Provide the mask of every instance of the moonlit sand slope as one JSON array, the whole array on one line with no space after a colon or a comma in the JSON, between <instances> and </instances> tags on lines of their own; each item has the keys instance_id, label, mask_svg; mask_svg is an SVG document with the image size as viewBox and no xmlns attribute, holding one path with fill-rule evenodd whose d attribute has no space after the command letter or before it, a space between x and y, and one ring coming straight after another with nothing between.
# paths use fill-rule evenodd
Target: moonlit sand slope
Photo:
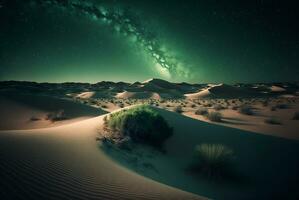
<instances>
[{"instance_id":1,"label":"moonlit sand slope","mask_svg":"<svg viewBox=\"0 0 299 200\"><path fill-rule=\"evenodd\" d=\"M0 130L22 129L26 129L41 128L61 125L84 119L94 117L106 113L104 110L98 109L85 105L68 100L55 98L48 96L37 95L21 94L9 92L0 92L0 108L1 112L0 121ZM65 118L64 120L54 122L46 119L46 118L49 113L57 112L59 111L63 111Z\"/></svg>"},{"instance_id":2,"label":"moonlit sand slope","mask_svg":"<svg viewBox=\"0 0 299 200\"><path fill-rule=\"evenodd\" d=\"M124 168L117 164L104 154L99 147L98 143L95 139L98 134L98 129L102 122L102 116L66 125L51 128L19 131L4 131L0 132L0 193L1 199L110 199L187 199L200 199L200 197L159 183L143 177Z\"/></svg>"},{"instance_id":3,"label":"moonlit sand slope","mask_svg":"<svg viewBox=\"0 0 299 200\"><path fill-rule=\"evenodd\" d=\"M174 129L174 134L166 141L165 146L166 153L153 153L143 146L128 152L114 148L106 149L105 152L120 163L143 175L159 182L213 199L240 199L244 200L259 199L297 199L299 196L297 189L297 181L299 177L298 169L299 165L298 152L299 154L299 142L255 133L208 123L186 117L176 113L156 108L152 108L157 110L169 123ZM234 151L234 160L232 168L235 178L213 181L188 173L188 168L194 159L194 147L199 144L219 144L226 145Z\"/></svg>"}]
</instances>

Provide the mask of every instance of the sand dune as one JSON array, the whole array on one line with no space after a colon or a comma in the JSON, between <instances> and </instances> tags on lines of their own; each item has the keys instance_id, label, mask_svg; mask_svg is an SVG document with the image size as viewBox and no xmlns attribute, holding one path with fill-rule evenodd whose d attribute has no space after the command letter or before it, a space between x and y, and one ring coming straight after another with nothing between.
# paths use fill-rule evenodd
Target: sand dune
<instances>
[{"instance_id":1,"label":"sand dune","mask_svg":"<svg viewBox=\"0 0 299 200\"><path fill-rule=\"evenodd\" d=\"M6 93L1 93L0 103L1 115L0 126L0 130L19 129L27 129L47 127L60 125L96 116L105 113L103 110L94 108L89 106L78 103L73 102L69 100L60 99L47 96L33 95L26 95ZM62 109L66 119L61 121L54 122L46 119L47 114L55 112L62 111Z\"/></svg>"},{"instance_id":2,"label":"sand dune","mask_svg":"<svg viewBox=\"0 0 299 200\"><path fill-rule=\"evenodd\" d=\"M145 92L147 91L141 92L133 92L126 91L119 93L115 96L116 98L127 99L131 98L134 99L159 99L161 98L159 94L158 93L150 92Z\"/></svg>"},{"instance_id":3,"label":"sand dune","mask_svg":"<svg viewBox=\"0 0 299 200\"><path fill-rule=\"evenodd\" d=\"M212 85L208 88L203 90L196 93L192 93L186 94L184 95L189 99L210 98L240 98L256 96L261 95L245 88L238 87L225 84L219 84L217 85Z\"/></svg>"},{"instance_id":4,"label":"sand dune","mask_svg":"<svg viewBox=\"0 0 299 200\"><path fill-rule=\"evenodd\" d=\"M94 96L95 94L95 92L83 92L76 95L77 98L85 99L88 99Z\"/></svg>"},{"instance_id":5,"label":"sand dune","mask_svg":"<svg viewBox=\"0 0 299 200\"><path fill-rule=\"evenodd\" d=\"M194 93L187 94L183 95L188 99L196 99L207 98L211 97L212 94L211 93L209 90L210 89L204 89L204 90Z\"/></svg>"},{"instance_id":6,"label":"sand dune","mask_svg":"<svg viewBox=\"0 0 299 200\"><path fill-rule=\"evenodd\" d=\"M294 199L299 196L296 188L297 186L296 181L298 177L297 169L299 162L296 155L299 153L299 143L295 141L257 134L241 130L206 123L191 119L175 113L159 109L157 109L167 120L174 129L174 134L166 143L166 154L152 153L151 150L147 150L142 147L136 149L131 152L123 152L122 150L107 148L105 152L117 161L127 167L145 176L160 182L194 193L214 199L270 199L277 198ZM238 180L234 180L226 182L211 182L202 178L197 178L187 173L186 169L193 159L195 146L202 143L223 144L232 148L235 152L236 158L234 169L239 176ZM143 164L146 163L146 168Z\"/></svg>"},{"instance_id":7,"label":"sand dune","mask_svg":"<svg viewBox=\"0 0 299 200\"><path fill-rule=\"evenodd\" d=\"M273 86L270 87L270 90L273 92L283 92L287 90L285 88L273 85Z\"/></svg>"},{"instance_id":8,"label":"sand dune","mask_svg":"<svg viewBox=\"0 0 299 200\"><path fill-rule=\"evenodd\" d=\"M0 153L1 157L0 170L0 190L1 198L8 199L179 199L200 199L200 197L159 183L143 177L124 168L114 162L108 157L98 148L98 144L95 139L98 133L98 127L101 125L103 116L94 118L58 127L23 131L2 131L0 135Z\"/></svg>"}]
</instances>

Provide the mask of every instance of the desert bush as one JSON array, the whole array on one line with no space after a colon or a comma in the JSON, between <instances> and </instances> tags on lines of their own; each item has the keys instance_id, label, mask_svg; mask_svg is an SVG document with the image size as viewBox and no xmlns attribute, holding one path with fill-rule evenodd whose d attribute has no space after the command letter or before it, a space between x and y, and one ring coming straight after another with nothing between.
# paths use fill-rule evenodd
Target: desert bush
<instances>
[{"instance_id":1,"label":"desert bush","mask_svg":"<svg viewBox=\"0 0 299 200\"><path fill-rule=\"evenodd\" d=\"M64 110L59 110L59 111L48 113L46 117L46 120L49 120L54 122L55 121L59 121L67 119L66 115L65 114Z\"/></svg>"},{"instance_id":2,"label":"desert bush","mask_svg":"<svg viewBox=\"0 0 299 200\"><path fill-rule=\"evenodd\" d=\"M226 176L230 170L232 162L234 159L234 153L232 149L224 145L220 144L200 144L195 147L195 158L196 160L192 166L192 169L204 176L206 176L210 178L220 178Z\"/></svg>"},{"instance_id":3,"label":"desert bush","mask_svg":"<svg viewBox=\"0 0 299 200\"><path fill-rule=\"evenodd\" d=\"M299 120L299 111L297 111L296 113L295 111L293 118L291 119L295 120Z\"/></svg>"},{"instance_id":4,"label":"desert bush","mask_svg":"<svg viewBox=\"0 0 299 200\"><path fill-rule=\"evenodd\" d=\"M212 112L214 111L210 112L207 114L207 118L211 121L216 122L221 122L222 120L222 114L219 112Z\"/></svg>"},{"instance_id":5,"label":"desert bush","mask_svg":"<svg viewBox=\"0 0 299 200\"><path fill-rule=\"evenodd\" d=\"M165 120L159 113L148 106L137 106L139 107L132 108L128 110L124 110L119 112L110 114L109 118L104 119L104 131L108 134L105 134L107 139L111 140L116 143L121 143L131 141L137 143L142 143L161 148L163 144L172 134L172 129Z\"/></svg>"},{"instance_id":6,"label":"desert bush","mask_svg":"<svg viewBox=\"0 0 299 200\"><path fill-rule=\"evenodd\" d=\"M239 113L247 115L253 115L254 113L251 106L247 105L242 105L239 109Z\"/></svg>"},{"instance_id":7,"label":"desert bush","mask_svg":"<svg viewBox=\"0 0 299 200\"><path fill-rule=\"evenodd\" d=\"M277 118L271 117L267 119L265 119L265 123L277 125L281 124L281 123Z\"/></svg>"},{"instance_id":8,"label":"desert bush","mask_svg":"<svg viewBox=\"0 0 299 200\"><path fill-rule=\"evenodd\" d=\"M178 106L174 108L174 111L178 113L182 113L183 111L182 106Z\"/></svg>"},{"instance_id":9,"label":"desert bush","mask_svg":"<svg viewBox=\"0 0 299 200\"><path fill-rule=\"evenodd\" d=\"M118 105L120 108L124 108L124 103L119 103L119 105Z\"/></svg>"},{"instance_id":10,"label":"desert bush","mask_svg":"<svg viewBox=\"0 0 299 200\"><path fill-rule=\"evenodd\" d=\"M195 112L196 115L204 115L208 114L208 109L206 108L198 108Z\"/></svg>"},{"instance_id":11,"label":"desert bush","mask_svg":"<svg viewBox=\"0 0 299 200\"><path fill-rule=\"evenodd\" d=\"M214 109L218 111L224 109L224 106L220 105L221 104L217 104L213 106Z\"/></svg>"},{"instance_id":12,"label":"desert bush","mask_svg":"<svg viewBox=\"0 0 299 200\"><path fill-rule=\"evenodd\" d=\"M107 105L101 105L102 108L108 108Z\"/></svg>"}]
</instances>

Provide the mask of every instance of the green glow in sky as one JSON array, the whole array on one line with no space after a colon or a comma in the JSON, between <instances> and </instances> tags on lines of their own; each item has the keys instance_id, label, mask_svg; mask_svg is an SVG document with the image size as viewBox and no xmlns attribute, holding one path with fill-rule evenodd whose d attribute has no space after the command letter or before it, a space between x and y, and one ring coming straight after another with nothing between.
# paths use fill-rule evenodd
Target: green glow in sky
<instances>
[{"instance_id":1,"label":"green glow in sky","mask_svg":"<svg viewBox=\"0 0 299 200\"><path fill-rule=\"evenodd\" d=\"M58 82L72 81L85 82L97 82L102 80L123 81L133 82L145 80L154 77L174 81L197 82L250 82L289 81L298 80L299 74L299 63L297 58L299 50L297 29L295 25L296 13L292 6L285 8L278 4L279 9L265 0L262 5L258 2L242 4L238 1L232 1L224 3L197 0L177 1L166 0L157 2L147 1L120 0L108 1L78 1L74 0L64 1L50 0L46 1L32 0L25 1L15 0L2 3L0 10L0 19L3 25L0 34L0 80L24 80Z\"/></svg>"}]
</instances>

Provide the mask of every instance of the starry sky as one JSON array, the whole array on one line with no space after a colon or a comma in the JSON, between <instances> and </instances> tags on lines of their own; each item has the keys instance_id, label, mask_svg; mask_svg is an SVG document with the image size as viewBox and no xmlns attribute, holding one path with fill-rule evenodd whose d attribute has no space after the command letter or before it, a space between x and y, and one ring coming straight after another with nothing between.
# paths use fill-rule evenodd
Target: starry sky
<instances>
[{"instance_id":1,"label":"starry sky","mask_svg":"<svg viewBox=\"0 0 299 200\"><path fill-rule=\"evenodd\" d=\"M163 0L159 1L121 0L89 0L85 1L73 0L0 0L0 80L25 80L43 82L96 82L104 80L133 82L145 80L154 77L176 82L207 83L216 82L235 83L293 81L299 81L299 31L297 19L299 19L299 8L294 1L252 0L248 1L230 0L225 1L209 0Z\"/></svg>"}]
</instances>

